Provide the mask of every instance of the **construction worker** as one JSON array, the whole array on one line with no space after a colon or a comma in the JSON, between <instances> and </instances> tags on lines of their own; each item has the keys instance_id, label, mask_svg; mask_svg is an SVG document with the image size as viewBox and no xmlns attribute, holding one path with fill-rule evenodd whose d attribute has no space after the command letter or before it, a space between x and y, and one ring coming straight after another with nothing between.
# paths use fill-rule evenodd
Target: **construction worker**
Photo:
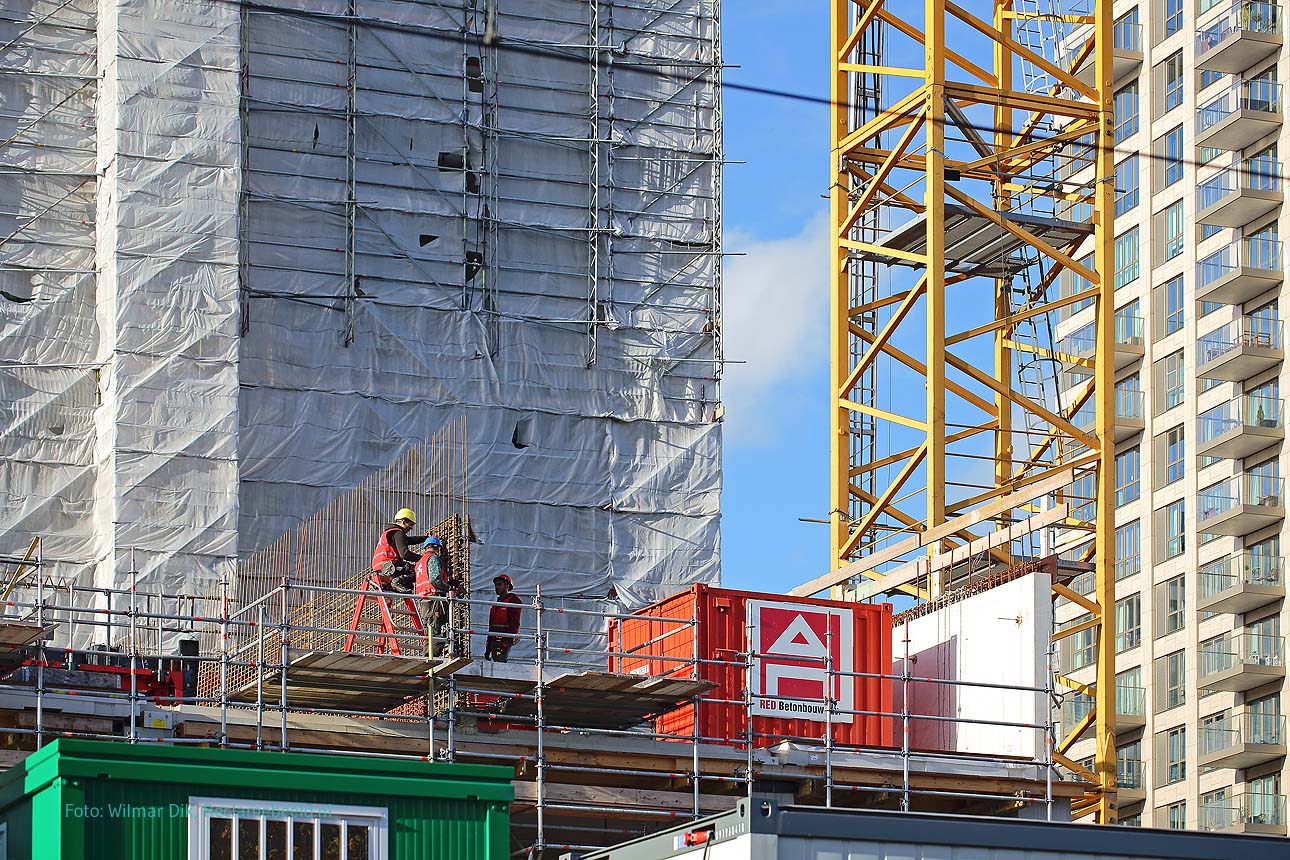
<instances>
[{"instance_id":1,"label":"construction worker","mask_svg":"<svg viewBox=\"0 0 1290 860\"><path fill-rule=\"evenodd\" d=\"M404 508L397 512L392 523L384 527L373 552L371 568L380 578L382 588L404 593L412 593L415 579L414 567L421 558L421 554L412 549L412 545L424 542L427 536L411 536L407 533L415 526L416 518L412 510Z\"/></svg>"},{"instance_id":2,"label":"construction worker","mask_svg":"<svg viewBox=\"0 0 1290 860\"><path fill-rule=\"evenodd\" d=\"M415 592L423 598L436 597L447 597L460 590L450 572L447 558L443 553L442 542L435 536L430 536L425 539L420 560L415 568ZM443 600L432 600L429 607L429 622L437 636L442 636L449 620L448 603Z\"/></svg>"},{"instance_id":3,"label":"construction worker","mask_svg":"<svg viewBox=\"0 0 1290 860\"><path fill-rule=\"evenodd\" d=\"M516 640L520 627L522 601L514 592L513 582L508 574L501 574L492 579L496 591L497 601L489 610L489 634L486 644L485 658L495 662L507 662L508 655Z\"/></svg>"}]
</instances>

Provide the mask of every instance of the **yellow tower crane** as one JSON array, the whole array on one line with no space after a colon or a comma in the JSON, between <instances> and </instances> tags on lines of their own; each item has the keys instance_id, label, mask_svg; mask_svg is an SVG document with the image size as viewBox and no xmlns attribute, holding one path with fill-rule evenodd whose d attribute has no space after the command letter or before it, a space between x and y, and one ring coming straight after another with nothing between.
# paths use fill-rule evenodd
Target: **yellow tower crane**
<instances>
[{"instance_id":1,"label":"yellow tower crane","mask_svg":"<svg viewBox=\"0 0 1290 860\"><path fill-rule=\"evenodd\" d=\"M958 546L1004 566L1018 561L1024 536L1037 553L1059 553L1091 569L1097 585L1088 597L1054 579L1054 592L1088 611L1089 619L1056 632L1057 639L1096 629L1096 682L1092 687L1058 679L1094 697L1094 709L1054 746L1054 759L1095 786L1074 812L1109 824L1116 820L1113 530L1116 316L1113 285L1112 2L1087 0L1083 13L1042 10L1036 0L986 0L960 5L950 0L831 0L832 99L831 134L831 551L834 587L850 582L852 595L900 591L930 600L957 586L962 571L948 564L925 563L921 575L884 581L883 568L916 557L932 562ZM1065 755L1076 740L1092 732L1097 740L1092 772ZM1088 316L1088 336L1073 346L1056 341L1053 331ZM1038 51L1030 33L1047 26L1059 51Z\"/></svg>"}]
</instances>

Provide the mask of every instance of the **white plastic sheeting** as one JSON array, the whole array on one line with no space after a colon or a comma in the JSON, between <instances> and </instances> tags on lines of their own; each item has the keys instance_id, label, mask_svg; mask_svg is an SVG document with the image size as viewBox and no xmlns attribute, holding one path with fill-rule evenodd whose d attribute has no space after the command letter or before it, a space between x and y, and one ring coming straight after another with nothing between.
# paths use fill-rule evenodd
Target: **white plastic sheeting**
<instances>
[{"instance_id":1,"label":"white plastic sheeting","mask_svg":"<svg viewBox=\"0 0 1290 860\"><path fill-rule=\"evenodd\" d=\"M500 46L482 47L487 4L325 0L301 5L310 15L252 13L247 17L246 334L241 343L241 551L268 544L330 498L456 414L469 416L471 514L481 544L472 552L474 584L486 593L494 574L509 571L523 594L541 582L549 595L605 596L612 584L628 603L651 601L695 581L717 581L720 444L716 388L719 280L717 49L714 3L697 0L604 4L593 35L594 4L579 0L500 2L496 22ZM601 64L596 85L588 49L598 42ZM591 316L597 316L594 365L589 365ZM351 221L353 284L346 277Z\"/></svg>"},{"instance_id":2,"label":"white plastic sheeting","mask_svg":"<svg viewBox=\"0 0 1290 860\"><path fill-rule=\"evenodd\" d=\"M500 0L494 17L483 0L285 0L240 6L226 0L10 0L0 17L0 97L0 142L31 122L0 154L0 226L0 271L0 288L28 303L0 299L1 531L11 553L36 533L69 575L96 570L99 584L120 584L133 563L144 587L201 592L243 556L267 544L453 416L468 416L476 585L506 570L524 592L604 597L612 585L629 605L719 577L720 102L717 0ZM491 20L500 41L482 45Z\"/></svg>"}]
</instances>

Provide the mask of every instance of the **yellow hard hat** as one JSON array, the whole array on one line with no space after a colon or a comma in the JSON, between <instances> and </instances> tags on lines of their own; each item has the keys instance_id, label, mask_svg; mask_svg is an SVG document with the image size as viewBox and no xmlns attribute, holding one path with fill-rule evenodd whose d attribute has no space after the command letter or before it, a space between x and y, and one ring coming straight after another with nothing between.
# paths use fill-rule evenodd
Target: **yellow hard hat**
<instances>
[{"instance_id":1,"label":"yellow hard hat","mask_svg":"<svg viewBox=\"0 0 1290 860\"><path fill-rule=\"evenodd\" d=\"M395 516L394 520L407 520L411 522L415 525L416 521L416 517L413 511L407 508L403 508L398 511Z\"/></svg>"}]
</instances>

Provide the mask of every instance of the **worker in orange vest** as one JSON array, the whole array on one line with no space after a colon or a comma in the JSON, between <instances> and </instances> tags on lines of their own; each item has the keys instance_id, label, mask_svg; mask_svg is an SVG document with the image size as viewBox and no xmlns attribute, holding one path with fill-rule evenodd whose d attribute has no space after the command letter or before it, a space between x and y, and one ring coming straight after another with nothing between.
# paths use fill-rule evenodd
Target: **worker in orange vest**
<instances>
[{"instance_id":1,"label":"worker in orange vest","mask_svg":"<svg viewBox=\"0 0 1290 860\"><path fill-rule=\"evenodd\" d=\"M500 574L493 579L498 601L489 610L489 634L486 644L485 658L495 662L507 662L508 655L516 640L520 627L522 601L514 592L513 582L507 574Z\"/></svg>"},{"instance_id":2,"label":"worker in orange vest","mask_svg":"<svg viewBox=\"0 0 1290 860\"><path fill-rule=\"evenodd\" d=\"M411 536L407 533L415 526L416 518L412 510L404 508L397 512L392 523L383 528L372 556L371 570L380 577L382 588L402 593L412 593L415 580L414 567L422 555L412 549L412 545L424 543L427 536Z\"/></svg>"}]
</instances>

